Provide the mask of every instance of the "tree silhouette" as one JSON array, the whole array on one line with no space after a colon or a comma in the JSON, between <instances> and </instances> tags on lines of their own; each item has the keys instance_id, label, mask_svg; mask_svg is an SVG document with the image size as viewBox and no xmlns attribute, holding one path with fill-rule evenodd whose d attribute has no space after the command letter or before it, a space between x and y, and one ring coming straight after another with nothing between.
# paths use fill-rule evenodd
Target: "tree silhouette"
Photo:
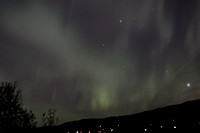
<instances>
[{"instance_id":1,"label":"tree silhouette","mask_svg":"<svg viewBox=\"0 0 200 133\"><path fill-rule=\"evenodd\" d=\"M0 85L0 132L3 132L9 129L14 128L19 128L24 127L29 128L36 127L36 123L38 123L34 120L36 119L35 116L31 110L29 112L27 109L23 109L23 101L21 93L21 91L16 89L17 83L18 82L12 83L6 82L2 82Z\"/></svg>"},{"instance_id":2,"label":"tree silhouette","mask_svg":"<svg viewBox=\"0 0 200 133\"><path fill-rule=\"evenodd\" d=\"M41 117L43 125L44 126L55 126L58 121L58 117L56 117L56 109L49 109L47 113L43 113L42 117Z\"/></svg>"}]
</instances>

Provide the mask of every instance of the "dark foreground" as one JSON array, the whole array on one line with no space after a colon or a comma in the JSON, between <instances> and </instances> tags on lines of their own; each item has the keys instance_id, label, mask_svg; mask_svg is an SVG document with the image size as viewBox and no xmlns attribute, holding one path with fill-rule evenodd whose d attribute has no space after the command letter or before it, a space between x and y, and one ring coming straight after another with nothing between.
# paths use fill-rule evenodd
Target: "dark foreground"
<instances>
[{"instance_id":1,"label":"dark foreground","mask_svg":"<svg viewBox=\"0 0 200 133\"><path fill-rule=\"evenodd\" d=\"M180 132L185 133L183 132L190 133L199 133L200 131L200 100L196 100L194 101L186 102L182 104L170 106L140 113L131 115L114 117L110 117L102 119L86 119L78 121L64 123L64 124L53 127L43 127L32 129L20 129L10 130L13 132L19 131L20 132L25 132L29 133L36 132L36 133L40 132L47 133L51 132L60 133L129 133L127 132L136 133L176 133Z\"/></svg>"}]
</instances>

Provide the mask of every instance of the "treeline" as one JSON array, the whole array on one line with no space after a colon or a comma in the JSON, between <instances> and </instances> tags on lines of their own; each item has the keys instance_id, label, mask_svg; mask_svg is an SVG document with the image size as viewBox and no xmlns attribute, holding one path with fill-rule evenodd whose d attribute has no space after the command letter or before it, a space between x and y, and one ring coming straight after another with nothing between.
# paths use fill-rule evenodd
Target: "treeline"
<instances>
[{"instance_id":1,"label":"treeline","mask_svg":"<svg viewBox=\"0 0 200 133\"><path fill-rule=\"evenodd\" d=\"M22 96L21 91L20 89L17 89L17 82L12 83L10 82L1 82L0 85L0 133L8 132L9 131L14 129L29 128L35 128L37 127L37 123L35 115L32 111L24 108L23 105L23 100ZM56 109L49 109L45 114L44 112L41 118L42 122L42 126L54 126L58 122L58 118L56 116Z\"/></svg>"}]
</instances>

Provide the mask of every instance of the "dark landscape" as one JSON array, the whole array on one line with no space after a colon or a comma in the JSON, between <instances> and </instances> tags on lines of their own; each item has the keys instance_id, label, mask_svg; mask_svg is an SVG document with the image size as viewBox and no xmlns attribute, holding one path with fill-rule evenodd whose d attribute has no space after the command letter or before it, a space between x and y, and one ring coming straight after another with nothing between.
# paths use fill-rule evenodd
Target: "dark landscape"
<instances>
[{"instance_id":1,"label":"dark landscape","mask_svg":"<svg viewBox=\"0 0 200 133\"><path fill-rule=\"evenodd\" d=\"M31 129L26 129L25 132L46 132L69 133L123 133L131 132L142 133L172 133L185 132L189 133L200 132L200 101L199 99L197 100L189 101L182 104L174 105L156 109L155 110L147 111L141 113L129 115L113 117L109 117L100 119L85 119L77 121L68 122L57 126L49 127L42 127Z\"/></svg>"}]
</instances>

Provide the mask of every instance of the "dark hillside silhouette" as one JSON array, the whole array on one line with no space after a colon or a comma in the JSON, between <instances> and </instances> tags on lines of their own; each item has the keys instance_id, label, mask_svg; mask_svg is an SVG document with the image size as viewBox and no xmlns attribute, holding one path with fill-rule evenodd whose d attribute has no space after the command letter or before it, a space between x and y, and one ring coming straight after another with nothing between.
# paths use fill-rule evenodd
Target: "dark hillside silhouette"
<instances>
[{"instance_id":1,"label":"dark hillside silhouette","mask_svg":"<svg viewBox=\"0 0 200 133\"><path fill-rule=\"evenodd\" d=\"M196 100L192 101L186 102L182 104L169 106L153 110L131 115L122 116L114 117L110 117L102 119L87 119L78 121L70 122L65 123L59 126L58 125L57 131L63 132L76 133L101 133L112 133L110 132L117 133L125 133L129 132L146 133L169 133L188 132L186 133L193 132L200 132L200 100Z\"/></svg>"}]
</instances>

